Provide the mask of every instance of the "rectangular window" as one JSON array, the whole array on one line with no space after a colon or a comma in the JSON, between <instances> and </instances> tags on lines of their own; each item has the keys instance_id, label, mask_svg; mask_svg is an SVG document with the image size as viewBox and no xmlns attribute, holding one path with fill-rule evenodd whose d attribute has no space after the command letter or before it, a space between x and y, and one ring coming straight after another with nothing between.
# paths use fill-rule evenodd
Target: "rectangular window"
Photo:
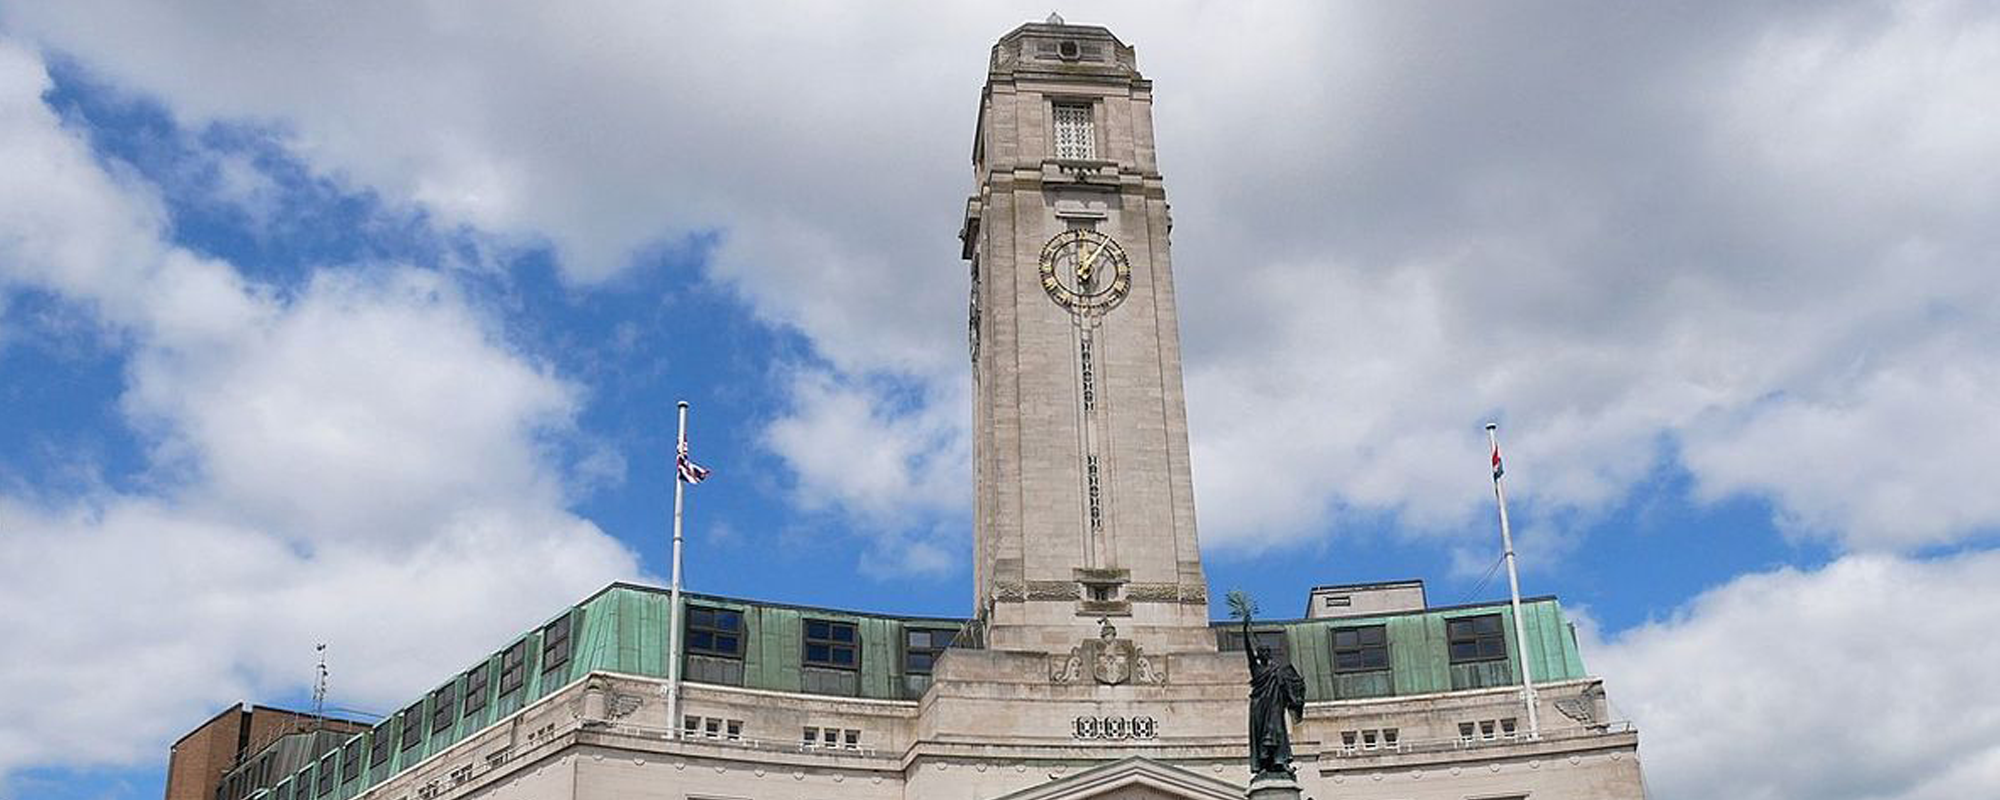
<instances>
[{"instance_id":1,"label":"rectangular window","mask_svg":"<svg viewBox=\"0 0 2000 800\"><path fill-rule=\"evenodd\" d=\"M1515 718L1504 718L1499 721L1502 734L1507 737L1511 737L1515 736L1516 732L1517 723Z\"/></svg>"},{"instance_id":2,"label":"rectangular window","mask_svg":"<svg viewBox=\"0 0 2000 800\"><path fill-rule=\"evenodd\" d=\"M937 658L950 644L957 632L953 630L939 629L913 629L906 631L904 672L908 674L931 674Z\"/></svg>"},{"instance_id":3,"label":"rectangular window","mask_svg":"<svg viewBox=\"0 0 2000 800\"><path fill-rule=\"evenodd\" d=\"M1449 661L1453 664L1502 659L1506 658L1506 644L1501 622L1502 618L1500 614L1492 614L1447 620L1447 635L1449 651Z\"/></svg>"},{"instance_id":4,"label":"rectangular window","mask_svg":"<svg viewBox=\"0 0 2000 800\"><path fill-rule=\"evenodd\" d=\"M1347 595L1329 595L1324 598L1324 606L1328 608L1342 608L1351 607L1352 603L1351 596Z\"/></svg>"},{"instance_id":5,"label":"rectangular window","mask_svg":"<svg viewBox=\"0 0 2000 800\"><path fill-rule=\"evenodd\" d=\"M842 744L849 749L859 749L861 731L857 729L846 729L843 732Z\"/></svg>"},{"instance_id":6,"label":"rectangular window","mask_svg":"<svg viewBox=\"0 0 2000 800\"><path fill-rule=\"evenodd\" d=\"M1096 159L1093 105L1086 103L1055 103L1053 107L1056 158L1087 160Z\"/></svg>"},{"instance_id":7,"label":"rectangular window","mask_svg":"<svg viewBox=\"0 0 2000 800\"><path fill-rule=\"evenodd\" d=\"M733 741L742 739L743 722L740 720L728 720L726 724L726 734L727 738Z\"/></svg>"},{"instance_id":8,"label":"rectangular window","mask_svg":"<svg viewBox=\"0 0 2000 800\"><path fill-rule=\"evenodd\" d=\"M859 649L856 624L851 623L809 619L804 621L804 652L803 665L808 666L841 669L857 669L859 659Z\"/></svg>"},{"instance_id":9,"label":"rectangular window","mask_svg":"<svg viewBox=\"0 0 2000 800\"><path fill-rule=\"evenodd\" d=\"M449 729L456 718L454 711L457 707L456 698L457 685L455 681L434 690L431 695L431 733L438 733Z\"/></svg>"},{"instance_id":10,"label":"rectangular window","mask_svg":"<svg viewBox=\"0 0 2000 800\"><path fill-rule=\"evenodd\" d=\"M571 640L572 616L567 614L552 622L543 629L542 654L542 667L545 672L556 669L567 663L571 653Z\"/></svg>"},{"instance_id":11,"label":"rectangular window","mask_svg":"<svg viewBox=\"0 0 2000 800\"><path fill-rule=\"evenodd\" d=\"M701 717L693 715L686 715L683 721L683 731L685 736L692 737L698 734L701 723Z\"/></svg>"},{"instance_id":12,"label":"rectangular window","mask_svg":"<svg viewBox=\"0 0 2000 800\"><path fill-rule=\"evenodd\" d=\"M1471 722L1463 722L1459 724L1459 735L1462 742L1468 742L1473 740L1475 736L1475 724Z\"/></svg>"},{"instance_id":13,"label":"rectangular window","mask_svg":"<svg viewBox=\"0 0 2000 800\"><path fill-rule=\"evenodd\" d=\"M1355 749L1357 744L1357 731L1348 730L1341 732L1342 747L1349 750Z\"/></svg>"},{"instance_id":14,"label":"rectangular window","mask_svg":"<svg viewBox=\"0 0 2000 800\"><path fill-rule=\"evenodd\" d=\"M691 606L686 609L686 624L687 652L694 654L735 659L743 658L743 623L741 611Z\"/></svg>"},{"instance_id":15,"label":"rectangular window","mask_svg":"<svg viewBox=\"0 0 2000 800\"><path fill-rule=\"evenodd\" d=\"M341 777L342 781L350 781L359 777L363 743L358 738L349 742L343 749L342 756Z\"/></svg>"},{"instance_id":16,"label":"rectangular window","mask_svg":"<svg viewBox=\"0 0 2000 800\"><path fill-rule=\"evenodd\" d=\"M1335 629L1333 638L1334 644L1334 659L1336 672L1360 672L1381 670L1389 667L1386 627L1378 625Z\"/></svg>"},{"instance_id":17,"label":"rectangular window","mask_svg":"<svg viewBox=\"0 0 2000 800\"><path fill-rule=\"evenodd\" d=\"M718 718L706 718L704 721L704 727L703 732L706 737L711 739L720 738L722 729L721 725L722 721Z\"/></svg>"},{"instance_id":18,"label":"rectangular window","mask_svg":"<svg viewBox=\"0 0 2000 800\"><path fill-rule=\"evenodd\" d=\"M502 657L498 690L500 696L504 698L520 688L524 684L526 669L525 657L527 648L527 640L523 639L504 651Z\"/></svg>"},{"instance_id":19,"label":"rectangular window","mask_svg":"<svg viewBox=\"0 0 2000 800\"><path fill-rule=\"evenodd\" d=\"M463 710L465 716L469 716L483 709L487 702L487 692L491 664L482 663L465 673L465 692Z\"/></svg>"},{"instance_id":20,"label":"rectangular window","mask_svg":"<svg viewBox=\"0 0 2000 800\"><path fill-rule=\"evenodd\" d=\"M1384 746L1393 748L1397 746L1399 739L1399 729L1395 728L1386 728L1382 730L1382 735Z\"/></svg>"},{"instance_id":21,"label":"rectangular window","mask_svg":"<svg viewBox=\"0 0 2000 800\"><path fill-rule=\"evenodd\" d=\"M320 760L317 767L317 795L322 797L331 794L337 784L335 754L329 753Z\"/></svg>"},{"instance_id":22,"label":"rectangular window","mask_svg":"<svg viewBox=\"0 0 2000 800\"><path fill-rule=\"evenodd\" d=\"M819 741L819 728L811 726L807 726L802 729L802 746L807 748L816 747Z\"/></svg>"},{"instance_id":23,"label":"rectangular window","mask_svg":"<svg viewBox=\"0 0 2000 800\"><path fill-rule=\"evenodd\" d=\"M1378 731L1375 729L1362 730L1362 743L1364 749L1375 749L1378 745Z\"/></svg>"},{"instance_id":24,"label":"rectangular window","mask_svg":"<svg viewBox=\"0 0 2000 800\"><path fill-rule=\"evenodd\" d=\"M380 766L388 762L392 749L392 722L385 722L372 731L370 741L370 752L369 763L371 767Z\"/></svg>"},{"instance_id":25,"label":"rectangular window","mask_svg":"<svg viewBox=\"0 0 2000 800\"><path fill-rule=\"evenodd\" d=\"M423 724L423 705L421 701L401 712L401 749L408 750L414 748L422 742Z\"/></svg>"},{"instance_id":26,"label":"rectangular window","mask_svg":"<svg viewBox=\"0 0 2000 800\"><path fill-rule=\"evenodd\" d=\"M1487 740L1496 739L1495 721L1491 720L1485 720L1479 722L1480 738Z\"/></svg>"}]
</instances>

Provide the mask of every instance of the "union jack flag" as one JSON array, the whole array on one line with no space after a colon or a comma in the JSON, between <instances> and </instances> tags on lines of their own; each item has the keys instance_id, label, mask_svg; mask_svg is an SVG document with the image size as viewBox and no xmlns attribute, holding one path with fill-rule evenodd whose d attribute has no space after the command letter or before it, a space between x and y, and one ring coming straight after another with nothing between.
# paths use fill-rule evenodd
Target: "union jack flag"
<instances>
[{"instance_id":1,"label":"union jack flag","mask_svg":"<svg viewBox=\"0 0 2000 800\"><path fill-rule=\"evenodd\" d=\"M711 470L701 466L692 461L689 455L689 450L686 440L681 440L677 445L676 467L678 480L690 484L698 484L711 474Z\"/></svg>"}]
</instances>

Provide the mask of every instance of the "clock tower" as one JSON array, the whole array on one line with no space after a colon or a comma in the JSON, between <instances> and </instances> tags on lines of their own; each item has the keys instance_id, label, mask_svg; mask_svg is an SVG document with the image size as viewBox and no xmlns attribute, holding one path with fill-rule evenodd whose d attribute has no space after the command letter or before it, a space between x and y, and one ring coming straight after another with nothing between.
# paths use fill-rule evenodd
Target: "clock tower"
<instances>
[{"instance_id":1,"label":"clock tower","mask_svg":"<svg viewBox=\"0 0 2000 800\"><path fill-rule=\"evenodd\" d=\"M1175 294L1169 256L1170 213L1155 153L1151 83L1136 70L1135 51L1102 27L1069 25L1053 18L1017 28L993 48L972 149L976 193L969 199L961 236L971 275L969 334L975 389L975 594L990 648L1060 651L1109 622L1154 652L1214 650L1194 518Z\"/></svg>"}]
</instances>

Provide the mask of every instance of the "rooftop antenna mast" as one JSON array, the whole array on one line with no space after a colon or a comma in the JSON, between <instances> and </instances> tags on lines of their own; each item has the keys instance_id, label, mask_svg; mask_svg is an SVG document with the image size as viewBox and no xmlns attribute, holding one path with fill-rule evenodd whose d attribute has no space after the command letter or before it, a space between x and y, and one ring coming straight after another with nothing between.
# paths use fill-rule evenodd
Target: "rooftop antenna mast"
<instances>
[{"instance_id":1,"label":"rooftop antenna mast","mask_svg":"<svg viewBox=\"0 0 2000 800\"><path fill-rule=\"evenodd\" d=\"M315 649L318 656L314 694L313 730L317 731L324 727L324 707L328 684L329 672L325 657L326 643L317 643Z\"/></svg>"}]
</instances>

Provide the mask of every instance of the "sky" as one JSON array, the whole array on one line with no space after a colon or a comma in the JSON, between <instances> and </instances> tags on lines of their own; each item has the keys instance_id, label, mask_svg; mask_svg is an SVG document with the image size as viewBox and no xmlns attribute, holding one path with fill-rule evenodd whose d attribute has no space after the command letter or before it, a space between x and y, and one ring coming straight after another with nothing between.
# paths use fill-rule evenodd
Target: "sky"
<instances>
[{"instance_id":1,"label":"sky","mask_svg":"<svg viewBox=\"0 0 2000 800\"><path fill-rule=\"evenodd\" d=\"M970 397L958 231L988 47L1046 4L154 3L75 0L0 5L0 686L0 798L157 798L169 743L231 702L301 703L310 696L315 643L328 643L333 706L380 714L607 582L666 576L674 401L689 400L694 455L717 472L689 497L687 586L699 591L813 605L944 615L970 613ZM2000 8L1988 3L1132 3L1061 8L1132 43L1154 88L1160 160L1177 222L1174 240L1200 537L1213 589L1251 588L1269 609L1300 607L1314 583L1425 578L1433 604L1504 598L1483 423L1500 421L1525 593L1560 595L1618 714L1635 722L1653 797L1908 799L1979 797L2000 783L2000 697L1990 689L2000 582L2000 145Z\"/></svg>"}]
</instances>

